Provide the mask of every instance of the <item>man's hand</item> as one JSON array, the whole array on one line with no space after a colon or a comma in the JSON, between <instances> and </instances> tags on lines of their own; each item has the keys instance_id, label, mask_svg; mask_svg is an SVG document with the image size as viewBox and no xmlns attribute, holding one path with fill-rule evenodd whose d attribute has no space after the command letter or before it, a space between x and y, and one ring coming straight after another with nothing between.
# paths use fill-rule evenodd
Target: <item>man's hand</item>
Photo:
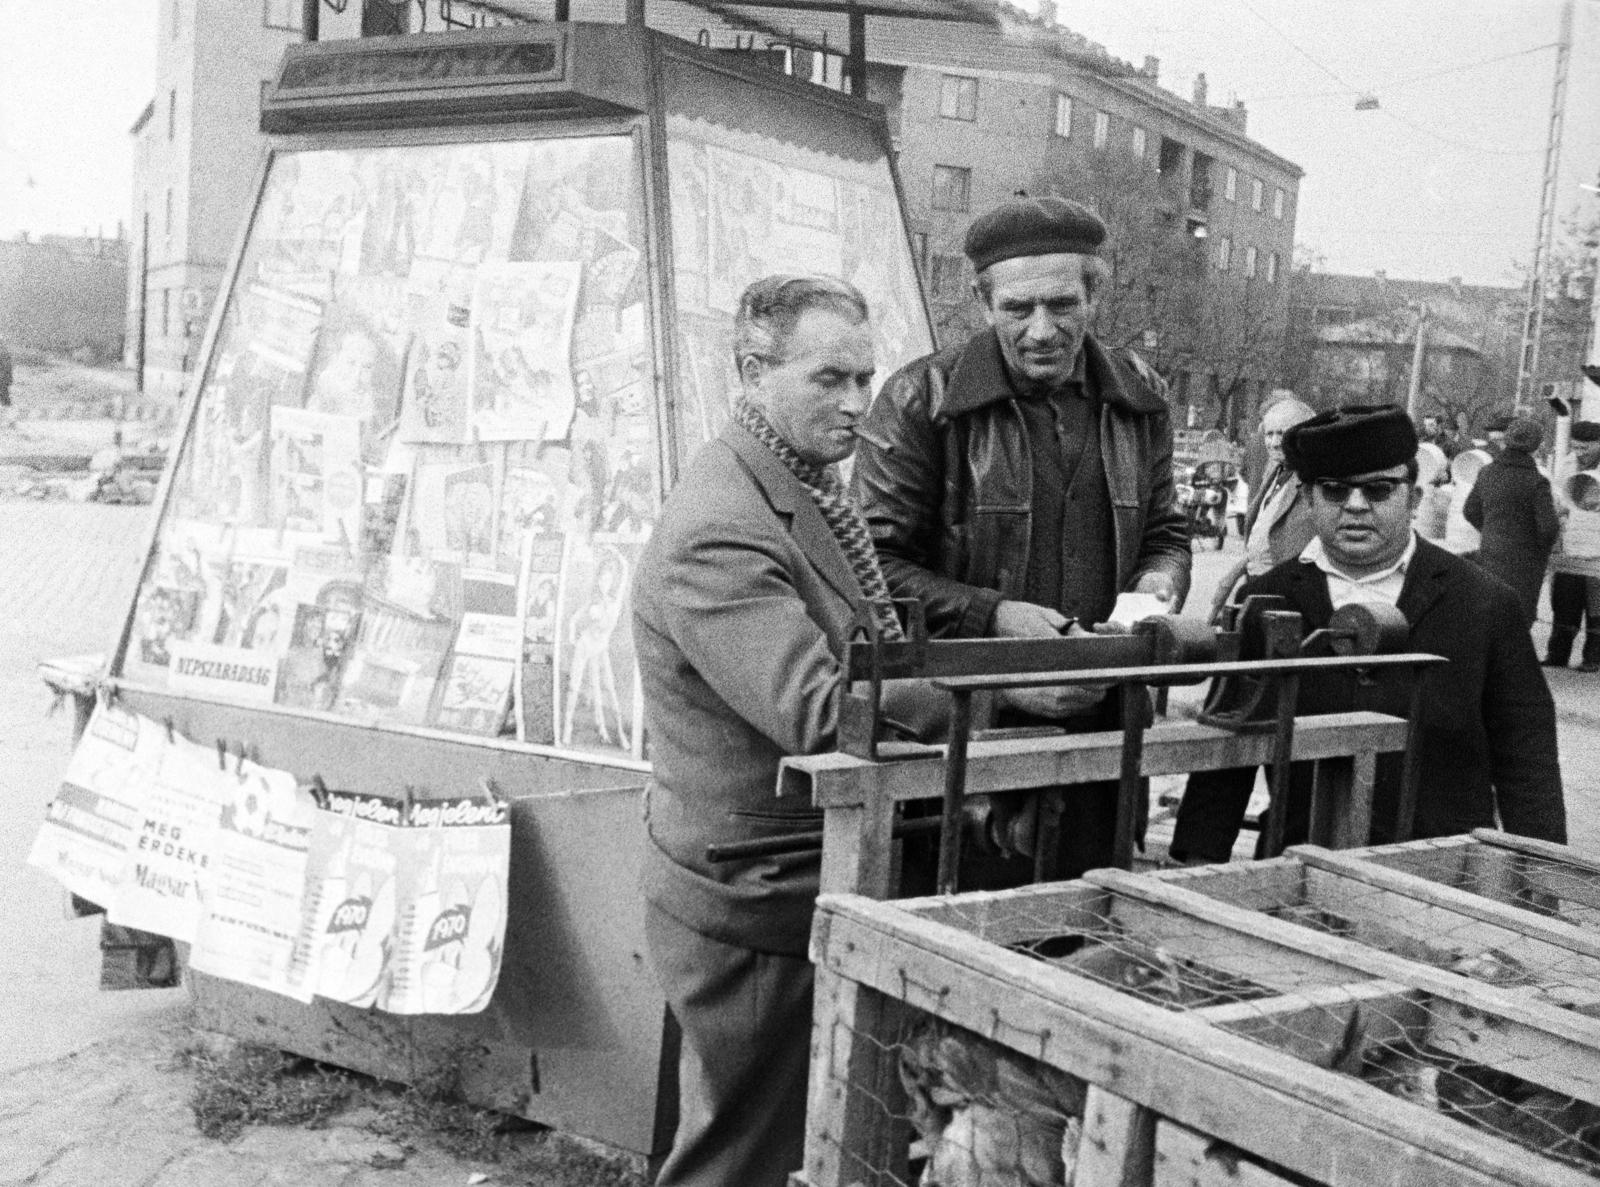
<instances>
[{"instance_id":1,"label":"man's hand","mask_svg":"<svg viewBox=\"0 0 1600 1187\"><path fill-rule=\"evenodd\" d=\"M1003 689L998 696L1000 704L1037 717L1054 720L1081 715L1090 711L1104 699L1104 687L1084 688ZM1003 601L997 605L994 617L994 633L1003 637L1061 637L1070 620L1060 613L1040 605L1017 601ZM1088 633L1074 623L1064 632L1070 637Z\"/></svg>"},{"instance_id":2,"label":"man's hand","mask_svg":"<svg viewBox=\"0 0 1600 1187\"><path fill-rule=\"evenodd\" d=\"M1006 689L998 695L1003 705L1040 718L1055 720L1083 715L1094 709L1105 698L1105 686Z\"/></svg>"},{"instance_id":3,"label":"man's hand","mask_svg":"<svg viewBox=\"0 0 1600 1187\"><path fill-rule=\"evenodd\" d=\"M993 618L993 634L999 637L1059 637L1069 620L1058 612L1043 606L1026 602L1008 600L1000 602L996 607Z\"/></svg>"},{"instance_id":4,"label":"man's hand","mask_svg":"<svg viewBox=\"0 0 1600 1187\"><path fill-rule=\"evenodd\" d=\"M1173 602L1176 596L1176 585L1171 575L1160 572L1145 572L1138 580L1132 592L1154 595L1164 601Z\"/></svg>"}]
</instances>

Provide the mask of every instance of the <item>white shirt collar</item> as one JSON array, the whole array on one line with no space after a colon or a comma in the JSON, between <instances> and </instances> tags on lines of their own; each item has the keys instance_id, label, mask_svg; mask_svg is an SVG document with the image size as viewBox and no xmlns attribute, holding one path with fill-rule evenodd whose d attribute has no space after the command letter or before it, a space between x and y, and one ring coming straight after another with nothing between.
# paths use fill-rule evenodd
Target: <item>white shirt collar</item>
<instances>
[{"instance_id":1,"label":"white shirt collar","mask_svg":"<svg viewBox=\"0 0 1600 1187\"><path fill-rule=\"evenodd\" d=\"M1328 557L1320 538L1314 536L1302 552L1299 559L1315 565L1324 572L1343 581L1358 585L1377 584L1396 577L1403 578L1415 553L1417 545L1417 535L1413 530L1404 550L1394 564L1376 572L1358 577L1348 574L1334 564Z\"/></svg>"}]
</instances>

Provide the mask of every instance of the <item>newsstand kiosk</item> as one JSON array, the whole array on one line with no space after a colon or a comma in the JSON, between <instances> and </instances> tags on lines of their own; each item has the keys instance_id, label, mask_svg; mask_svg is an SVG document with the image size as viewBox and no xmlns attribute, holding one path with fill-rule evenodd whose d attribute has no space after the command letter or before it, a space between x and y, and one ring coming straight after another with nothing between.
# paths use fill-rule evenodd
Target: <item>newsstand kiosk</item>
<instances>
[{"instance_id":1,"label":"newsstand kiosk","mask_svg":"<svg viewBox=\"0 0 1600 1187\"><path fill-rule=\"evenodd\" d=\"M101 689L124 706L179 732L334 788L432 798L492 786L512 803L512 848L503 970L489 1006L478 1015L405 1017L317 1000L309 1005L198 972L190 977L203 1025L385 1078L411 1082L448 1060L471 1100L646 1155L664 1150L673 1124L674 1037L645 959L637 881L648 751L630 635L629 578L673 474L725 420L733 387L731 313L748 282L775 271L827 272L854 282L871 302L881 376L932 348L881 111L877 107L636 25L552 23L292 46L262 99L262 123L271 140L254 201L208 331L134 601Z\"/></svg>"}]
</instances>

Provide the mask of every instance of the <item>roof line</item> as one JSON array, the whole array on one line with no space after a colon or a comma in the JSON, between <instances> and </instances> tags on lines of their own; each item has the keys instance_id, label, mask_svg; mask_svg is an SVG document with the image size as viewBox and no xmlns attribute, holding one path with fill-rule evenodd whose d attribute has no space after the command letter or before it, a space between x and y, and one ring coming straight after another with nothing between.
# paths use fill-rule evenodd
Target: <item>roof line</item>
<instances>
[{"instance_id":1,"label":"roof line","mask_svg":"<svg viewBox=\"0 0 1600 1187\"><path fill-rule=\"evenodd\" d=\"M1269 158L1298 179L1305 177L1305 168L1277 153L1225 121L1157 85L1140 85L1137 81L1109 74L1105 81L1116 89L1152 100L1171 114L1193 121L1199 121L1206 130L1238 147L1247 147L1253 152Z\"/></svg>"}]
</instances>

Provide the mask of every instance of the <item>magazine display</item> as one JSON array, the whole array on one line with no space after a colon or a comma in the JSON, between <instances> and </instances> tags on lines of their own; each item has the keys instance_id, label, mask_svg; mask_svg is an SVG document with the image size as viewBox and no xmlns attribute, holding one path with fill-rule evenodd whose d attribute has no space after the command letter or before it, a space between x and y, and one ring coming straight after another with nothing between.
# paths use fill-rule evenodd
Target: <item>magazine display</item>
<instances>
[{"instance_id":1,"label":"magazine display","mask_svg":"<svg viewBox=\"0 0 1600 1187\"><path fill-rule=\"evenodd\" d=\"M393 797L302 786L292 773L263 766L240 754L199 746L159 723L104 703L97 706L34 844L29 860L78 895L105 908L110 922L190 943L190 965L199 971L309 1002L315 997L405 1014L471 1014L487 1007L503 964L511 834L508 805L486 785L480 795L443 798ZM507 634L502 624L477 620L475 634ZM504 653L516 642L512 641L480 645Z\"/></svg>"},{"instance_id":2,"label":"magazine display","mask_svg":"<svg viewBox=\"0 0 1600 1187\"><path fill-rule=\"evenodd\" d=\"M217 332L139 596L120 677L208 699L643 759L645 748L631 630L630 583L662 498L662 379L652 322L643 175L631 136L597 135L532 140L280 151L274 155ZM721 430L739 390L731 359L733 317L741 289L769 272L823 272L847 278L869 299L881 378L933 347L887 160L827 152L673 113L667 120L678 394L670 406L680 461Z\"/></svg>"},{"instance_id":3,"label":"magazine display","mask_svg":"<svg viewBox=\"0 0 1600 1187\"><path fill-rule=\"evenodd\" d=\"M642 188L631 137L606 137L281 152L274 159L221 325L138 602L123 676L207 699L292 708L358 720L596 750L640 753L627 603L631 556L648 536L660 501ZM553 615L559 603L569 632L558 649ZM614 558L597 585L596 555ZM581 630L585 597L600 600Z\"/></svg>"}]
</instances>

